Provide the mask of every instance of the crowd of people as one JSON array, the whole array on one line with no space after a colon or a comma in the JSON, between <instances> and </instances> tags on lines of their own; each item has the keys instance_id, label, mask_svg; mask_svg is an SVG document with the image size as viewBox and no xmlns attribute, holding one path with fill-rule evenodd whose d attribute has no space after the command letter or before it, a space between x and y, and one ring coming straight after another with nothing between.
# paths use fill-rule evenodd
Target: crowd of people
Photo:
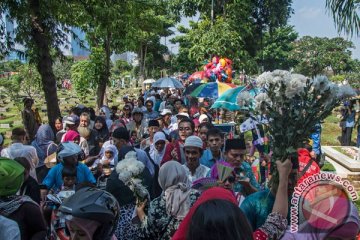
<instances>
[{"instance_id":1,"label":"crowd of people","mask_svg":"<svg viewBox=\"0 0 360 240\"><path fill-rule=\"evenodd\" d=\"M289 232L289 203L295 186L305 178L321 171L317 163L317 154L307 141L298 151L299 168L293 168L294 159L290 158L283 162L275 161L279 179L278 184L268 184L271 177L270 166L271 152L265 152L258 148L259 154L254 154L254 142L246 140L242 134L226 134L213 123L219 113L211 112L209 100L188 99L177 90L159 90L149 91L136 97L124 96L122 108L103 106L96 115L94 110L83 105L73 107L67 116L57 118L53 126L40 124L31 108L34 103L32 99L24 99L23 128L13 128L10 145L1 149L0 168L0 239L126 239L186 239L190 240L245 239L306 239L302 232L294 233ZM348 217L322 235L311 239L354 239L359 230L360 222L356 208L352 207ZM57 208L49 207L49 195L62 196L62 201ZM231 112L221 112L223 121L234 121L235 115ZM61 226L54 224L54 218L64 222ZM260 168L260 174L254 168L257 164Z\"/></svg>"}]
</instances>

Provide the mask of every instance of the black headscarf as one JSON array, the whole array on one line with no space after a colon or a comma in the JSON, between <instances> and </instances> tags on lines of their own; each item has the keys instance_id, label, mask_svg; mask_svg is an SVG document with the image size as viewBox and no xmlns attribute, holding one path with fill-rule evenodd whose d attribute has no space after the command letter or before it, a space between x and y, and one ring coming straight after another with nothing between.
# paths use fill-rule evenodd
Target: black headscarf
<instances>
[{"instance_id":1,"label":"black headscarf","mask_svg":"<svg viewBox=\"0 0 360 240\"><path fill-rule=\"evenodd\" d=\"M109 138L109 132L106 122L105 118L101 116L97 116L95 119L95 125L97 121L98 123L98 121L102 123L102 125L103 125L101 129L96 129L94 126L94 130L99 134L96 135L104 141L104 142L108 140Z\"/></svg>"}]
</instances>

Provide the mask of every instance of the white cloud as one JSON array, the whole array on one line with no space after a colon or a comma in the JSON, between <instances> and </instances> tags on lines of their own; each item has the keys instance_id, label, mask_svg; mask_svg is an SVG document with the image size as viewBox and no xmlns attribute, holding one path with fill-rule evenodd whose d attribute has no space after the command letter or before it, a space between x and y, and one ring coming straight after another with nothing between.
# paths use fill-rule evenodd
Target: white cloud
<instances>
[{"instance_id":1,"label":"white cloud","mask_svg":"<svg viewBox=\"0 0 360 240\"><path fill-rule=\"evenodd\" d=\"M324 9L312 7L303 7L296 11L295 9L295 11L299 18L308 20L313 19L319 18L320 16L324 15Z\"/></svg>"}]
</instances>

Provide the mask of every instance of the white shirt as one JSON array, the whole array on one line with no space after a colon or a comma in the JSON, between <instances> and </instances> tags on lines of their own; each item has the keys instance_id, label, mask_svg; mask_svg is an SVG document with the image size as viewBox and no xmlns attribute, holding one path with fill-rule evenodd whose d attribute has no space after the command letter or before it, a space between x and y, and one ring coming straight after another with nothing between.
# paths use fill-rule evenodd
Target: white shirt
<instances>
[{"instance_id":1,"label":"white shirt","mask_svg":"<svg viewBox=\"0 0 360 240\"><path fill-rule=\"evenodd\" d=\"M37 155L36 149L32 146L28 145L25 145L21 143L12 143L9 147L4 149L0 152L2 157L6 157L10 159L13 159L17 157L23 157L27 159L30 163L31 167L30 174L33 178L37 180L35 169L39 163L39 159Z\"/></svg>"},{"instance_id":2,"label":"white shirt","mask_svg":"<svg viewBox=\"0 0 360 240\"><path fill-rule=\"evenodd\" d=\"M182 165L186 171L190 181L192 183L197 180L201 178L203 178L207 176L209 171L211 169L201 164L196 168L195 173L196 174L192 175L190 170L189 169L185 163L184 165Z\"/></svg>"}]
</instances>

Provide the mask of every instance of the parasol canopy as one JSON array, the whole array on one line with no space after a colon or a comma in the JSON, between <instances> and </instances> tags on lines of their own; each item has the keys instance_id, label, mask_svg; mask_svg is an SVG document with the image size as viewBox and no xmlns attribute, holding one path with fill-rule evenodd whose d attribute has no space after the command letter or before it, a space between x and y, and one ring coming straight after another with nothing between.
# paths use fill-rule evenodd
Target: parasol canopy
<instances>
[{"instance_id":1,"label":"parasol canopy","mask_svg":"<svg viewBox=\"0 0 360 240\"><path fill-rule=\"evenodd\" d=\"M216 99L228 90L237 86L235 85L230 83L214 82L209 82L211 83L206 83L201 85L194 90L190 95L190 96L195 97L199 97Z\"/></svg>"},{"instance_id":2,"label":"parasol canopy","mask_svg":"<svg viewBox=\"0 0 360 240\"><path fill-rule=\"evenodd\" d=\"M165 77L166 78L161 78L157 80L157 81L152 84L152 87L161 88L184 88L183 84L175 78Z\"/></svg>"},{"instance_id":3,"label":"parasol canopy","mask_svg":"<svg viewBox=\"0 0 360 240\"><path fill-rule=\"evenodd\" d=\"M248 91L252 97L256 96L259 92L259 89L254 88L250 89L248 89L244 86L238 86L240 87L233 88L228 90L217 99L211 107L212 108L214 109L219 108L223 108L231 111L242 110L250 110L246 107L242 107L238 105L237 101L237 97L240 92L244 91Z\"/></svg>"}]
</instances>

